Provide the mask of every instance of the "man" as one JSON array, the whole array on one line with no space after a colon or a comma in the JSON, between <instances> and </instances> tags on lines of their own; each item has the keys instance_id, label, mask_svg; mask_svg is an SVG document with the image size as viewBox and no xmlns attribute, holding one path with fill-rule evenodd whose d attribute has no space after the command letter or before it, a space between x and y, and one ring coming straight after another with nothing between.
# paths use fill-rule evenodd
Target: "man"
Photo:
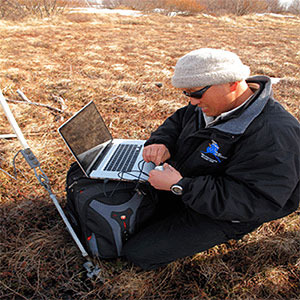
<instances>
[{"instance_id":1,"label":"man","mask_svg":"<svg viewBox=\"0 0 300 300\"><path fill-rule=\"evenodd\" d=\"M217 49L204 48L190 52L178 60L172 80L172 84L183 91L190 101L188 105L178 110L161 125L151 136L145 145L143 156L146 162L152 161L157 165L163 164L163 170L153 170L149 175L149 182L157 191L158 199L157 212L149 224L138 232L125 244L124 255L132 262L147 270L162 266L179 258L192 255L232 239L239 239L265 222L286 216L297 209L299 204L299 155L300 127L298 121L273 99L270 78L263 76L249 77L250 71L234 53Z\"/></svg>"}]
</instances>

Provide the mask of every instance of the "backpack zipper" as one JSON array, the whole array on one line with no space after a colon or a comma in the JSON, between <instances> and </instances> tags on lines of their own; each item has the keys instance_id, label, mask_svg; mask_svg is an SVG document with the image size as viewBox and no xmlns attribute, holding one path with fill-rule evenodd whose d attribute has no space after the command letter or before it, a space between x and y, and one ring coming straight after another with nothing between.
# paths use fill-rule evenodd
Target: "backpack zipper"
<instances>
[{"instance_id":1,"label":"backpack zipper","mask_svg":"<svg viewBox=\"0 0 300 300\"><path fill-rule=\"evenodd\" d=\"M74 182L66 188L69 190L75 185L79 182L78 181L74 181Z\"/></svg>"}]
</instances>

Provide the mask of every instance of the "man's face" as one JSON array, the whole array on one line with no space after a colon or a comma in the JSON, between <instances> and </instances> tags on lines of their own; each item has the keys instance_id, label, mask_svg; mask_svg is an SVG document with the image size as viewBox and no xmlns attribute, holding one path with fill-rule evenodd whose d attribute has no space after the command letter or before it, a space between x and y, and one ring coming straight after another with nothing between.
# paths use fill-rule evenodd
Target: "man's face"
<instances>
[{"instance_id":1,"label":"man's face","mask_svg":"<svg viewBox=\"0 0 300 300\"><path fill-rule=\"evenodd\" d=\"M189 98L192 105L196 105L200 107L204 113L208 116L217 116L224 112L228 111L234 108L236 104L233 94L230 89L230 83L219 85L214 85L209 88L203 95L200 99L195 98L191 97ZM182 88L181 90L186 91L190 93L197 91L203 88L203 86L201 87L186 89Z\"/></svg>"}]
</instances>

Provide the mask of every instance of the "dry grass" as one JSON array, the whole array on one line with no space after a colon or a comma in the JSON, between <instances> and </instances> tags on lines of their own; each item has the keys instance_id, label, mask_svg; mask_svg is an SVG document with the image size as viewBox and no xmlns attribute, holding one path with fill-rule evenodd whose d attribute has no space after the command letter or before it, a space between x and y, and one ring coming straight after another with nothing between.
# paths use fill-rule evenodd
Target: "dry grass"
<instances>
[{"instance_id":1,"label":"dry grass","mask_svg":"<svg viewBox=\"0 0 300 300\"><path fill-rule=\"evenodd\" d=\"M251 16L237 17L169 17L158 15L151 15L142 18L113 15L101 16L73 14L49 20L26 20L21 23L0 20L1 49L0 54L0 67L1 88L8 99L18 99L16 90L21 88L30 100L60 108L57 97L65 99L67 107L66 114L55 114L48 109L24 104L8 103L33 151L42 164L43 169L49 177L55 193L61 203L65 203L64 181L67 169L73 160L56 131L60 124L90 100L94 100L115 137L146 139L149 135L168 115L187 102L170 84L170 77L177 59L183 54L200 47L219 47L237 52L246 64L250 65L254 74L263 74L283 79L274 88L278 100L299 120L300 78L299 68L300 62L299 17L288 18ZM1 286L0 299L298 299L300 292L300 231L299 210L290 216L264 225L240 241L227 243L195 256L178 261L156 271L142 272L122 260L99 262L105 282L86 280L82 265L84 261L68 233L47 194L37 183L32 172L19 155L16 160L17 166L24 175L16 181L0 171ZM0 144L0 168L12 174L11 160L20 147L18 141L1 139ZM10 133L11 129L2 111L0 109L0 134Z\"/></svg>"},{"instance_id":2,"label":"dry grass","mask_svg":"<svg viewBox=\"0 0 300 300\"><path fill-rule=\"evenodd\" d=\"M202 12L206 8L198 3L200 2L196 0L142 0L144 1L136 0L105 0L101 2L105 7L112 8L131 9L145 11L149 12L154 10L158 8L166 14L173 12L180 12L186 15L190 15Z\"/></svg>"}]
</instances>

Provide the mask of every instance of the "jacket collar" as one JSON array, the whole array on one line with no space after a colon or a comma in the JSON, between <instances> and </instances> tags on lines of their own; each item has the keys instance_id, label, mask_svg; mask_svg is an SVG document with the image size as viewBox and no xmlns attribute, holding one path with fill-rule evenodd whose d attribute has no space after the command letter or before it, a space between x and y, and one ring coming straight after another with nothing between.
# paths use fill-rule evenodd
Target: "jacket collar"
<instances>
[{"instance_id":1,"label":"jacket collar","mask_svg":"<svg viewBox=\"0 0 300 300\"><path fill-rule=\"evenodd\" d=\"M237 116L223 122L212 126L209 128L214 128L229 134L243 134L252 122L262 111L267 103L269 99L272 95L272 87L270 78L266 76L255 76L247 79L246 81L250 83L250 82L257 83L261 85L261 89L258 94L256 98L242 113Z\"/></svg>"}]
</instances>

